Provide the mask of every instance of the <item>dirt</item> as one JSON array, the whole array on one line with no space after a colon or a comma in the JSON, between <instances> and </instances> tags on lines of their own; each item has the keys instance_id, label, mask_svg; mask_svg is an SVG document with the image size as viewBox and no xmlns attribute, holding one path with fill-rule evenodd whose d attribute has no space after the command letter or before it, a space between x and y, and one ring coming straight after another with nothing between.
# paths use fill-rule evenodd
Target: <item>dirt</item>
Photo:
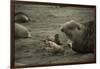
<instances>
[{"instance_id":1,"label":"dirt","mask_svg":"<svg viewBox=\"0 0 100 69\"><path fill-rule=\"evenodd\" d=\"M20 23L23 25L28 28L31 32L32 34L32 38L26 38L16 39L15 42L15 63L23 64L28 65L40 65L49 64L53 64L58 63L56 64L63 63L74 63L87 62L91 62L95 60L95 55L90 53L86 54L80 54L73 51L67 46L66 42L68 38L60 31L60 26L67 21L71 20L75 20L80 23L83 23L92 20L94 20L94 10L93 8L79 7L72 7L68 6L64 7L55 6L47 5L39 5L25 4L17 3L15 7L15 12L23 12L29 16L31 20L32 21L30 21L26 23ZM64 54L56 55L49 55L47 51L46 51L41 48L45 46L44 45L43 41L46 37L47 35L54 36L55 34L59 34L60 36L60 40L62 44L63 47L64 45L65 52Z\"/></svg>"}]
</instances>

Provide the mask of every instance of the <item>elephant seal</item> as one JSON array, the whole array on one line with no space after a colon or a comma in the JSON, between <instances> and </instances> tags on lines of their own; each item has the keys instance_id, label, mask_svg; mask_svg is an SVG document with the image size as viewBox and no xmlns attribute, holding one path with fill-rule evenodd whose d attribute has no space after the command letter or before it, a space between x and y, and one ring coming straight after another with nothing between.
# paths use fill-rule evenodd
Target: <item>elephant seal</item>
<instances>
[{"instance_id":1,"label":"elephant seal","mask_svg":"<svg viewBox=\"0 0 100 69\"><path fill-rule=\"evenodd\" d=\"M15 24L15 37L16 39L21 38L27 38L32 37L31 34L28 29L24 26L20 24L16 23Z\"/></svg>"},{"instance_id":2,"label":"elephant seal","mask_svg":"<svg viewBox=\"0 0 100 69\"><path fill-rule=\"evenodd\" d=\"M95 50L95 45L94 47L95 41L94 43L95 33L93 25L94 22L92 21L87 22L83 24L81 24L73 20L72 20L70 21L69 21L65 23L61 26L61 31L67 35L65 36L68 36L71 41L72 39L72 46L71 47L73 51L80 53L93 53Z\"/></svg>"},{"instance_id":3,"label":"elephant seal","mask_svg":"<svg viewBox=\"0 0 100 69\"><path fill-rule=\"evenodd\" d=\"M26 22L30 21L30 19L28 15L22 12L17 12L15 15L15 22L20 23L28 23Z\"/></svg>"}]
</instances>

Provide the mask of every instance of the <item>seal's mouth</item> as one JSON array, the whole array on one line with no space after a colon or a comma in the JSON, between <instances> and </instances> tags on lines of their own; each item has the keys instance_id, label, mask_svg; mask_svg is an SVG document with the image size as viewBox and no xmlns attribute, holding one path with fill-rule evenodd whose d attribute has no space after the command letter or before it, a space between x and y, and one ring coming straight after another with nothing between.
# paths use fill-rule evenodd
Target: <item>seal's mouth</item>
<instances>
[{"instance_id":1,"label":"seal's mouth","mask_svg":"<svg viewBox=\"0 0 100 69\"><path fill-rule=\"evenodd\" d=\"M67 41L67 46L70 48L72 48L72 41L70 40Z\"/></svg>"},{"instance_id":2,"label":"seal's mouth","mask_svg":"<svg viewBox=\"0 0 100 69\"><path fill-rule=\"evenodd\" d=\"M69 43L67 44L69 48L72 48L72 43Z\"/></svg>"}]
</instances>

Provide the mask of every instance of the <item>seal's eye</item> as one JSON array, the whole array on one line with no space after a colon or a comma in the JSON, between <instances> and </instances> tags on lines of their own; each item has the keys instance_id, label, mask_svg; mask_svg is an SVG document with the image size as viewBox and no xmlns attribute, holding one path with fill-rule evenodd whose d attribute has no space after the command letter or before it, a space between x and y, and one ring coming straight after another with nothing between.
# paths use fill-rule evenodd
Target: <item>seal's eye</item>
<instances>
[{"instance_id":1,"label":"seal's eye","mask_svg":"<svg viewBox=\"0 0 100 69\"><path fill-rule=\"evenodd\" d=\"M61 31L64 32L64 29L62 27Z\"/></svg>"}]
</instances>

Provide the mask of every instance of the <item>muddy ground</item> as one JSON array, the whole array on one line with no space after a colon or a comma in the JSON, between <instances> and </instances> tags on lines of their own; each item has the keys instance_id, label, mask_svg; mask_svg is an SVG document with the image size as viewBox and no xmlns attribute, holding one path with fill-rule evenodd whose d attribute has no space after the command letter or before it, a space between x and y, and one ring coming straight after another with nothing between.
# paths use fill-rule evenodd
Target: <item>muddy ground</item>
<instances>
[{"instance_id":1,"label":"muddy ground","mask_svg":"<svg viewBox=\"0 0 100 69\"><path fill-rule=\"evenodd\" d=\"M21 23L30 30L32 34L32 38L26 38L16 39L15 42L15 63L23 64L28 65L40 65L49 64L70 63L75 63L86 62L90 62L95 60L94 57L95 57L94 55L90 53L86 54L80 54L73 51L68 47L66 43L67 39L67 38L60 30L60 26L67 21L71 20L75 20L80 23L83 23L92 20L94 20L94 10L93 8L77 7L72 7L68 6L64 7L55 6L45 5L38 5L26 4L22 4L16 3L15 10L15 12L22 12L27 13L30 18L32 20L26 23ZM54 36L55 34L59 34L60 36L60 40L62 44L63 47L64 45L65 52L64 54L56 55L50 55L44 50L42 48L44 45L43 41L46 37L47 35Z\"/></svg>"}]
</instances>

